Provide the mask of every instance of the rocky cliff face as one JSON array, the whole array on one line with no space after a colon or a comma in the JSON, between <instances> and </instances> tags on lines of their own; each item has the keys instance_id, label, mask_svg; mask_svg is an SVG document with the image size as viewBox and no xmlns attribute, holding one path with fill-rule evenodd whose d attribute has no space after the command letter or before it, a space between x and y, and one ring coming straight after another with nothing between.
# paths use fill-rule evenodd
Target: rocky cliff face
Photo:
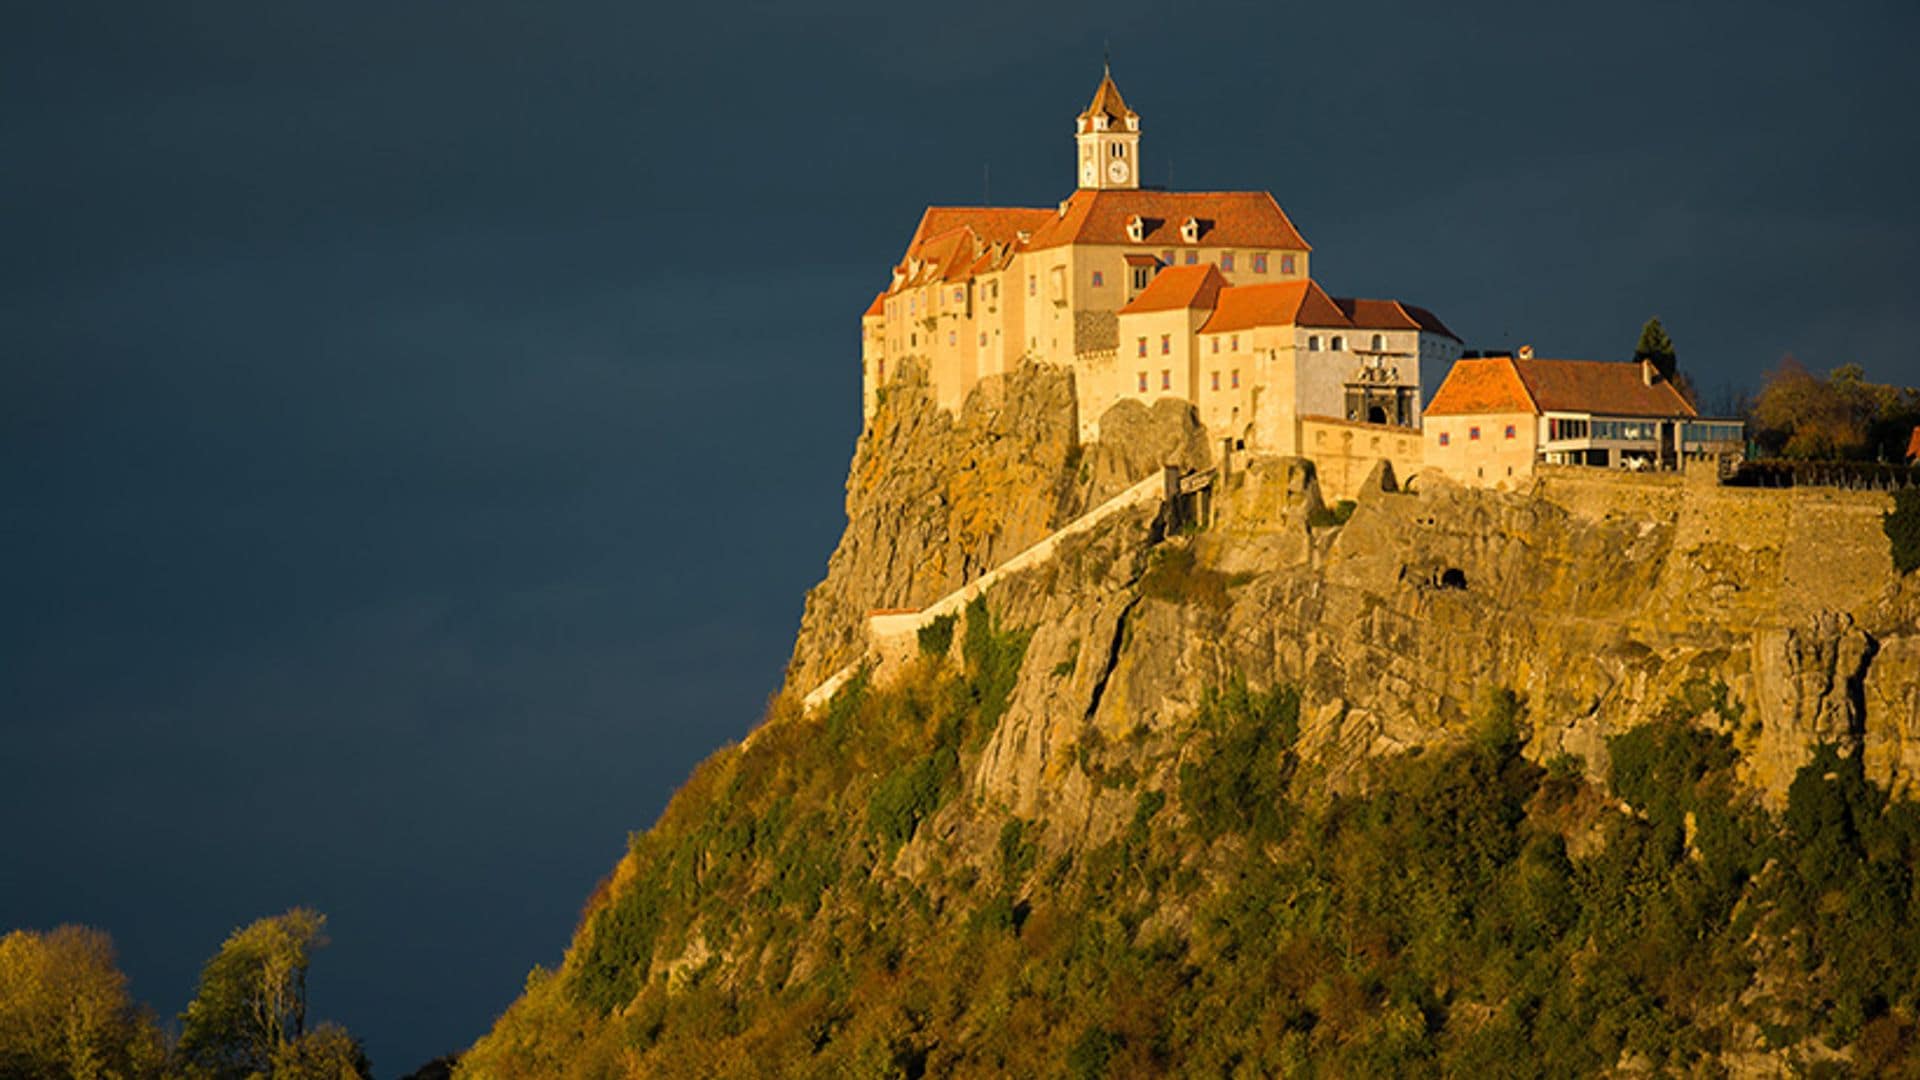
<instances>
[{"instance_id":1,"label":"rocky cliff face","mask_svg":"<svg viewBox=\"0 0 1920 1080\"><path fill-rule=\"evenodd\" d=\"M1676 710L1731 737L1750 782L1775 805L1821 743L1866 751L1871 776L1897 791L1907 786L1920 754L1909 733L1915 728L1920 587L1892 575L1872 499L1803 493L1739 493L1773 501L1784 519L1791 499L1822 501L1816 525L1829 533L1825 557L1864 565L1847 588L1811 594L1782 584L1783 560L1767 534L1688 545L1686 515L1719 513L1720 492L1679 490L1667 512L1588 518L1558 502L1551 481L1535 493L1512 496L1435 484L1415 494L1370 492L1343 526L1312 528L1299 463L1269 460L1228 481L1214 528L1146 554L1144 520L1090 542L1055 571L1004 588L992 600L998 618L1034 631L1023 680L975 783L1025 813L1049 813L1062 800L1082 810L1070 746L1094 732L1112 747L1143 729L1142 759L1178 757L1180 732L1204 693L1234 677L1299 688L1305 706L1302 748L1337 787L1361 776L1364 759L1457 738L1477 697L1493 687L1519 692L1526 704L1529 755L1542 762L1570 753L1596 779L1607 774L1607 738ZM1151 573L1155 558L1179 570Z\"/></svg>"},{"instance_id":2,"label":"rocky cliff face","mask_svg":"<svg viewBox=\"0 0 1920 1080\"><path fill-rule=\"evenodd\" d=\"M869 610L926 606L1162 466L1213 464L1187 408L1122 406L1101 421L1108 442L1078 449L1068 376L1034 367L980 387L957 417L938 412L911 381L889 395L857 449L848 483L848 529L808 602L783 698L753 738L705 763L594 896L561 971L542 973L462 1067L465 1075L1207 1074L1430 1072L1479 1075L1528 1059L1573 1071L1776 1074L1827 1061L1920 1064L1920 930L1872 920L1919 904L1920 815L1871 791L1908 792L1920 754L1920 576L1895 576L1879 524L1886 500L1838 493L1725 491L1701 480L1552 471L1522 495L1374 481L1343 523L1327 514L1306 461L1222 462L1205 527L1181 530L1142 506L1061 543L1054 557L996 583L939 645L852 682L818 713L802 713L797 696L864 654Z\"/></svg>"},{"instance_id":3,"label":"rocky cliff face","mask_svg":"<svg viewBox=\"0 0 1920 1080\"><path fill-rule=\"evenodd\" d=\"M1109 437L1088 447L1079 447L1071 376L1058 369L1030 365L1003 378L983 380L955 416L936 407L920 372L908 367L889 388L856 449L847 484L847 529L830 558L825 580L809 593L788 674L788 689L801 693L861 654L863 620L870 610L922 607L996 566L1164 464L1203 468L1210 458L1204 435L1190 411L1169 403L1150 409L1127 401L1103 421Z\"/></svg>"},{"instance_id":4,"label":"rocky cliff face","mask_svg":"<svg viewBox=\"0 0 1920 1080\"><path fill-rule=\"evenodd\" d=\"M1150 552L1148 521L1137 517L1081 542L1055 564L997 589L988 604L1004 623L1034 629L1029 663L977 783L1027 813L1060 796L1067 749L1087 730L1112 738L1140 729L1173 734L1204 692L1230 677L1300 687L1308 710L1306 742L1337 784L1360 758L1447 739L1489 686L1524 694L1536 758L1575 754L1594 777L1606 773L1606 739L1703 692L1715 696L1705 720L1732 735L1753 784L1775 803L1819 743L1865 750L1877 780L1901 790L1920 761L1920 637L1915 637L1920 588L1895 578L1879 523L1884 497L1829 492L1728 491L1675 478L1552 473L1525 495L1477 491L1434 482L1411 494L1371 488L1344 526L1310 526L1319 501L1306 463L1267 459L1228 475L1217 491L1214 527L1171 545L1183 566L1171 591L1141 588ZM1211 462L1202 433L1185 408L1124 406L1102 421L1107 440L1077 453L1068 376L1032 367L1001 384L988 384L951 420L912 390L888 402L858 448L848 486L849 529L808 601L788 683L801 692L860 654L862 617L869 609L922 607L1165 463L1200 468Z\"/></svg>"}]
</instances>

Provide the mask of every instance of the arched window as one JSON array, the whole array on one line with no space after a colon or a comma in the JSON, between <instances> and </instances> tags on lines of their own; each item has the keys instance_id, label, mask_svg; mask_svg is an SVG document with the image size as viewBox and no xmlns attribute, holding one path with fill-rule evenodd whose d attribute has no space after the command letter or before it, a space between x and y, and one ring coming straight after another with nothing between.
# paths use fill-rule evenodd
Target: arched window
<instances>
[{"instance_id":1,"label":"arched window","mask_svg":"<svg viewBox=\"0 0 1920 1080\"><path fill-rule=\"evenodd\" d=\"M1371 347L1373 351L1379 352L1384 350L1384 337L1380 334L1373 334L1371 341Z\"/></svg>"},{"instance_id":2,"label":"arched window","mask_svg":"<svg viewBox=\"0 0 1920 1080\"><path fill-rule=\"evenodd\" d=\"M1345 346L1344 340L1342 336L1336 335L1330 339L1330 347L1331 351L1342 351Z\"/></svg>"},{"instance_id":3,"label":"arched window","mask_svg":"<svg viewBox=\"0 0 1920 1080\"><path fill-rule=\"evenodd\" d=\"M1308 340L1308 351L1313 352L1320 351L1321 345L1320 339L1318 335L1309 335Z\"/></svg>"}]
</instances>

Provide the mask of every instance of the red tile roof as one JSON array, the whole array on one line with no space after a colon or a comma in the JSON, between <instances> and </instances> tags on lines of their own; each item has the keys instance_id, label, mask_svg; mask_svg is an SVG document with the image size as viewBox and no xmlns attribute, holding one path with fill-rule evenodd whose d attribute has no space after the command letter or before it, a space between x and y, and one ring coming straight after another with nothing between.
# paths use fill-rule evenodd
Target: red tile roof
<instances>
[{"instance_id":1,"label":"red tile roof","mask_svg":"<svg viewBox=\"0 0 1920 1080\"><path fill-rule=\"evenodd\" d=\"M1508 356L1487 358L1464 358L1456 361L1424 410L1425 416L1468 415L1507 413L1539 413L1537 406Z\"/></svg>"},{"instance_id":2,"label":"red tile roof","mask_svg":"<svg viewBox=\"0 0 1920 1080\"><path fill-rule=\"evenodd\" d=\"M1033 228L1029 249L1041 249L1070 244L1134 245L1127 232L1128 219L1135 214L1143 219L1142 245L1181 245L1180 225L1190 217L1200 222L1199 243L1214 247L1310 251L1309 246L1268 192L1163 192L1139 190L1079 190L1067 199L1063 213L1044 212L1048 220Z\"/></svg>"},{"instance_id":3,"label":"red tile roof","mask_svg":"<svg viewBox=\"0 0 1920 1080\"><path fill-rule=\"evenodd\" d=\"M1910 461L1920 457L1920 427L1916 427L1913 431L1907 448L1906 455Z\"/></svg>"},{"instance_id":4,"label":"red tile roof","mask_svg":"<svg viewBox=\"0 0 1920 1080\"><path fill-rule=\"evenodd\" d=\"M1668 380L1646 384L1639 362L1520 359L1497 357L1457 361L1425 409L1426 415L1460 415L1521 412L1567 412L1630 417L1693 417L1698 413Z\"/></svg>"},{"instance_id":5,"label":"red tile roof","mask_svg":"<svg viewBox=\"0 0 1920 1080\"><path fill-rule=\"evenodd\" d=\"M1457 342L1462 341L1429 311L1397 301L1353 298L1337 298L1334 302L1348 318L1352 327L1364 329L1399 330L1419 330L1443 335Z\"/></svg>"},{"instance_id":6,"label":"red tile roof","mask_svg":"<svg viewBox=\"0 0 1920 1080\"><path fill-rule=\"evenodd\" d=\"M1636 417L1692 417L1698 414L1669 380L1657 379L1650 385L1644 380L1641 362L1517 359L1512 361L1541 411L1565 411Z\"/></svg>"},{"instance_id":7,"label":"red tile roof","mask_svg":"<svg viewBox=\"0 0 1920 1080\"><path fill-rule=\"evenodd\" d=\"M1200 329L1201 333L1236 331L1259 326L1283 326L1287 325L1345 327L1351 326L1346 316L1328 295L1310 280L1231 286L1221 291L1213 316Z\"/></svg>"},{"instance_id":8,"label":"red tile roof","mask_svg":"<svg viewBox=\"0 0 1920 1080\"><path fill-rule=\"evenodd\" d=\"M1033 208L1006 207L927 207L908 245L907 256L914 257L921 244L931 238L962 228L970 229L980 242L988 244L1014 242L1021 231L1032 232L1056 217L1056 211Z\"/></svg>"},{"instance_id":9,"label":"red tile roof","mask_svg":"<svg viewBox=\"0 0 1920 1080\"><path fill-rule=\"evenodd\" d=\"M1122 314L1195 308L1212 309L1227 283L1215 265L1209 264L1168 268L1160 272L1138 296L1121 310Z\"/></svg>"},{"instance_id":10,"label":"red tile roof","mask_svg":"<svg viewBox=\"0 0 1920 1080\"><path fill-rule=\"evenodd\" d=\"M863 314L863 317L875 317L884 315L884 304L887 294L883 291L877 295Z\"/></svg>"}]
</instances>

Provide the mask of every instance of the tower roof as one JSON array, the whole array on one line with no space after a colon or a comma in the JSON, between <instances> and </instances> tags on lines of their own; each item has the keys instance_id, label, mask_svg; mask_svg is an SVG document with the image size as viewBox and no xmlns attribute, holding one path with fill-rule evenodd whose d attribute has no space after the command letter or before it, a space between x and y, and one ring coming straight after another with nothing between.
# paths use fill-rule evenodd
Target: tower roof
<instances>
[{"instance_id":1,"label":"tower roof","mask_svg":"<svg viewBox=\"0 0 1920 1080\"><path fill-rule=\"evenodd\" d=\"M1093 121L1096 116L1104 116L1114 122L1110 126L1124 129L1127 118L1137 119L1138 115L1127 106L1108 70L1104 72L1102 79L1090 104L1079 116L1079 127L1082 132L1094 130Z\"/></svg>"}]
</instances>

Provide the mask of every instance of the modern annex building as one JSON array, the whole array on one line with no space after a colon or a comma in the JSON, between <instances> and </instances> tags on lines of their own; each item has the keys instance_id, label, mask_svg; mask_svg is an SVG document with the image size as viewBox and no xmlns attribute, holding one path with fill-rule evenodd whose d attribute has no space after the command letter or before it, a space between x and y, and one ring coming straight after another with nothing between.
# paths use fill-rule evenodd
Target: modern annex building
<instances>
[{"instance_id":1,"label":"modern annex building","mask_svg":"<svg viewBox=\"0 0 1920 1080\"><path fill-rule=\"evenodd\" d=\"M1140 187L1141 122L1107 74L1075 125L1077 189L1055 208L933 207L926 209L885 291L876 296L863 318L864 408L870 418L880 389L911 360L924 367L939 405L956 409L977 381L1033 361L1068 367L1075 375L1082 436L1097 437L1101 417L1115 402L1172 396L1193 403L1212 435L1250 451L1288 454L1308 452L1303 420L1317 418L1410 431L1419 427L1421 365L1449 363L1460 354L1460 340L1429 311L1395 301L1330 297L1310 276L1311 246L1267 192L1169 192Z\"/></svg>"}]
</instances>

